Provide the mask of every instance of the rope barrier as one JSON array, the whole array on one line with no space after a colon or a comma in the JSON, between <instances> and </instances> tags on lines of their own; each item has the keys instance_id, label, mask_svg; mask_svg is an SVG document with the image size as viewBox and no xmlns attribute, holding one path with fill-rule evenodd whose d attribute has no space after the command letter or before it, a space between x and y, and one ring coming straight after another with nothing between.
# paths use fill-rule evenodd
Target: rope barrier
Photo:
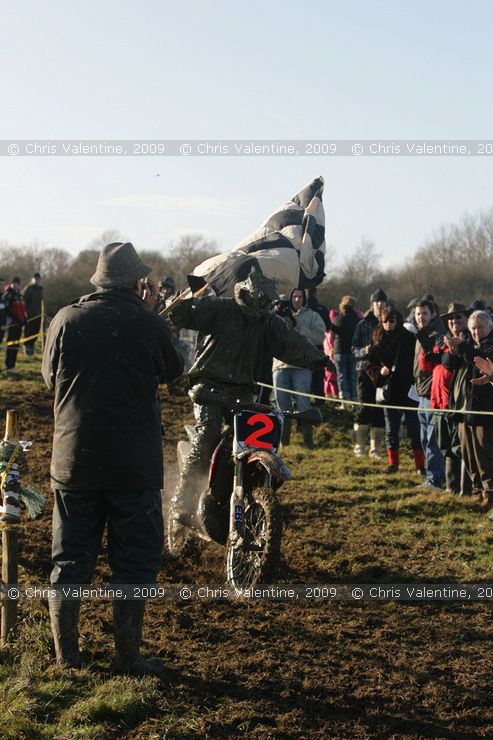
<instances>
[{"instance_id":1,"label":"rope barrier","mask_svg":"<svg viewBox=\"0 0 493 740\"><path fill-rule=\"evenodd\" d=\"M275 391L277 390L286 392L292 395L297 395L324 401L331 403L335 403L360 407L360 406L383 409L385 408L404 411L411 411L427 413L460 414L466 415L470 414L479 415L493 415L493 411L441 409L427 408L421 408L418 406L403 406L387 404L382 404L354 401L317 395L312 393L306 393L276 386L271 385L258 381L257 385L268 388Z\"/></svg>"},{"instance_id":2,"label":"rope barrier","mask_svg":"<svg viewBox=\"0 0 493 740\"><path fill-rule=\"evenodd\" d=\"M7 347L9 346L18 345L34 340L38 337L42 335L40 331L39 333L25 337L14 340L8 341L5 343Z\"/></svg>"}]
</instances>

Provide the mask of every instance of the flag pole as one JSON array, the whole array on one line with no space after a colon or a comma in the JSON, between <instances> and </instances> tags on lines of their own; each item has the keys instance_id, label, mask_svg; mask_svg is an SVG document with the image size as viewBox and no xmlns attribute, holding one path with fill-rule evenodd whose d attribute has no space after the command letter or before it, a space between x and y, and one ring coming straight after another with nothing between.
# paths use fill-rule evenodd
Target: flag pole
<instances>
[{"instance_id":1,"label":"flag pole","mask_svg":"<svg viewBox=\"0 0 493 740\"><path fill-rule=\"evenodd\" d=\"M210 287L207 283L194 293L188 288L175 297L172 302L161 311L159 315L166 317L179 305L182 301L192 297L198 297Z\"/></svg>"}]
</instances>

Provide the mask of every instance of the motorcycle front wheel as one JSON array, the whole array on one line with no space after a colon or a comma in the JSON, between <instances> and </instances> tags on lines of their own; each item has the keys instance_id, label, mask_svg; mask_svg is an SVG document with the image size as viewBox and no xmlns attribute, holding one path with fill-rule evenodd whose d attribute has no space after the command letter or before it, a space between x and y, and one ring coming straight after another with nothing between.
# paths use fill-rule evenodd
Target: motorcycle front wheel
<instances>
[{"instance_id":1,"label":"motorcycle front wheel","mask_svg":"<svg viewBox=\"0 0 493 740\"><path fill-rule=\"evenodd\" d=\"M227 544L226 563L227 582L234 588L244 589L263 583L268 583L272 578L278 565L280 556L281 530L281 510L275 494L271 489L263 488L256 488L248 495L244 510L242 528L240 537L229 535Z\"/></svg>"}]
</instances>

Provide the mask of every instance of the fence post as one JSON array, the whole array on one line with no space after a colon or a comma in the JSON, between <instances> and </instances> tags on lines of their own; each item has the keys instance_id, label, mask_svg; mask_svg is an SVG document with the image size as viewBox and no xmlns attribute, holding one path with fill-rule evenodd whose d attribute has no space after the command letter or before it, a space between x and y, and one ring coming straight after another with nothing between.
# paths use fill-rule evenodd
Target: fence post
<instances>
[{"instance_id":1,"label":"fence post","mask_svg":"<svg viewBox=\"0 0 493 740\"><path fill-rule=\"evenodd\" d=\"M10 584L17 584L18 580L18 527L4 523L2 533L2 587L7 590ZM0 640L2 645L6 644L12 635L17 620L17 600L11 599L2 593L1 626ZM18 414L16 410L7 410L5 439L12 443L18 441Z\"/></svg>"}]
</instances>

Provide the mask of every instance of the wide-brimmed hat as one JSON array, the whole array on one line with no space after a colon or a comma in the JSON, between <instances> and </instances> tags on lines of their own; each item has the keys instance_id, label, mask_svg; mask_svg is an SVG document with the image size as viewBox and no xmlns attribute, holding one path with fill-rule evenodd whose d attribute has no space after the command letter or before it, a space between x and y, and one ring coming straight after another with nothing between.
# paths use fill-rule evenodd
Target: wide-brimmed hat
<instances>
[{"instance_id":1,"label":"wide-brimmed hat","mask_svg":"<svg viewBox=\"0 0 493 740\"><path fill-rule=\"evenodd\" d=\"M96 271L90 279L91 283L96 286L106 288L127 285L150 274L152 268L144 264L141 260L132 244L128 242L126 243L117 242L106 245L102 250L99 257Z\"/></svg>"},{"instance_id":2,"label":"wide-brimmed hat","mask_svg":"<svg viewBox=\"0 0 493 740\"><path fill-rule=\"evenodd\" d=\"M473 309L469 308L462 304L457 302L453 302L449 304L447 313L440 314L440 318L445 321L447 321L454 316L458 314L462 314L467 317L472 313Z\"/></svg>"}]
</instances>

